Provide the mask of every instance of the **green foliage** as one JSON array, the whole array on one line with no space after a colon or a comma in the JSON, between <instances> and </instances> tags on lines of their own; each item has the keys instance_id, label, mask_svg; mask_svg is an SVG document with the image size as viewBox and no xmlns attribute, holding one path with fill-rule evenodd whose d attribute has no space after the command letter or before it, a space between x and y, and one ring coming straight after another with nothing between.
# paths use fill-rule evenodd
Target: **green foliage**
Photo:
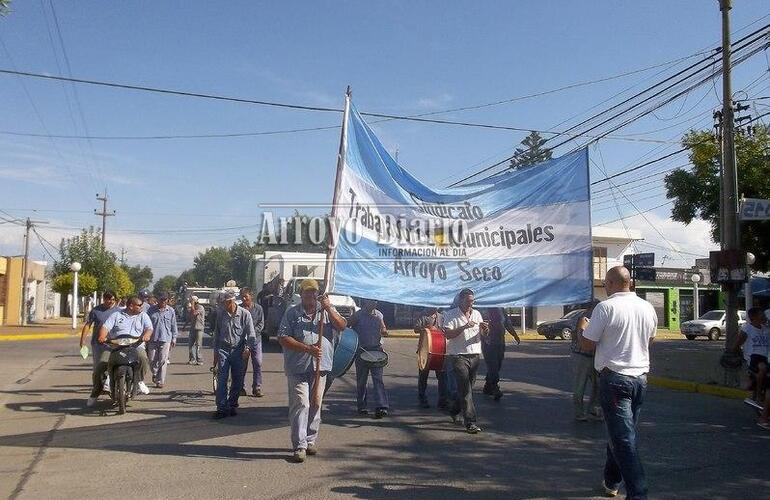
<instances>
[{"instance_id":1,"label":"green foliage","mask_svg":"<svg viewBox=\"0 0 770 500\"><path fill-rule=\"evenodd\" d=\"M224 286L225 282L232 278L232 272L231 268L232 260L229 250L223 247L212 247L194 257L194 272L198 282L203 286L214 287L220 287Z\"/></svg>"},{"instance_id":2,"label":"green foliage","mask_svg":"<svg viewBox=\"0 0 770 500\"><path fill-rule=\"evenodd\" d=\"M113 265L110 271L106 276L102 284L101 290L112 290L120 297L125 298L135 293L135 287L129 275L123 268L118 265Z\"/></svg>"},{"instance_id":3,"label":"green foliage","mask_svg":"<svg viewBox=\"0 0 770 500\"><path fill-rule=\"evenodd\" d=\"M153 294L156 296L162 292L173 293L176 291L176 283L177 277L172 275L166 275L161 278L154 284L153 289Z\"/></svg>"},{"instance_id":4,"label":"green foliage","mask_svg":"<svg viewBox=\"0 0 770 500\"><path fill-rule=\"evenodd\" d=\"M54 292L66 295L72 292L73 288L74 273L70 271L70 272L54 276L52 283L52 288ZM78 275L78 292L79 296L84 296L93 294L97 289L97 278L87 273L79 272Z\"/></svg>"},{"instance_id":5,"label":"green foliage","mask_svg":"<svg viewBox=\"0 0 770 500\"><path fill-rule=\"evenodd\" d=\"M545 161L552 158L552 150L543 146L547 140L543 138L538 132L533 131L521 141L522 147L517 148L514 153L513 157L510 162L510 168L515 169L519 167L531 165Z\"/></svg>"},{"instance_id":6,"label":"green foliage","mask_svg":"<svg viewBox=\"0 0 770 500\"><path fill-rule=\"evenodd\" d=\"M152 281L153 277L153 273L150 267L137 265L133 266L128 266L124 264L120 266L128 275L133 285L134 290L137 291L147 288Z\"/></svg>"},{"instance_id":7,"label":"green foliage","mask_svg":"<svg viewBox=\"0 0 770 500\"><path fill-rule=\"evenodd\" d=\"M232 244L229 250L231 261L231 273L232 279L235 279L239 286L247 286L250 282L249 273L253 267L253 255L264 252L261 245L250 243L246 237L242 236Z\"/></svg>"},{"instance_id":8,"label":"green foliage","mask_svg":"<svg viewBox=\"0 0 770 500\"><path fill-rule=\"evenodd\" d=\"M11 10L10 8L11 0L0 0L0 16L5 16L9 14Z\"/></svg>"},{"instance_id":9,"label":"green foliage","mask_svg":"<svg viewBox=\"0 0 770 500\"><path fill-rule=\"evenodd\" d=\"M71 263L76 261L82 264L82 273L88 273L97 279L98 290L104 290L116 285L117 281L114 275L117 258L114 253L101 249L101 234L92 227L87 230L83 230L81 234L68 239L62 239L59 248L60 257L53 265L52 275L56 276L68 273Z\"/></svg>"},{"instance_id":10,"label":"green foliage","mask_svg":"<svg viewBox=\"0 0 770 500\"><path fill-rule=\"evenodd\" d=\"M692 169L676 169L665 177L667 198L675 200L672 210L672 219L688 224L695 219L702 219L712 225L711 238L718 243L720 236L720 195L720 172L721 148L710 131L692 131L685 135L682 142L690 151L689 157L692 164ZM770 134L767 127L757 126L753 135L736 135L736 147L738 178L738 194L748 198L770 199ZM755 254L756 259L753 269L767 271L770 266L770 221L748 221L742 223L741 235L743 248Z\"/></svg>"},{"instance_id":11,"label":"green foliage","mask_svg":"<svg viewBox=\"0 0 770 500\"><path fill-rule=\"evenodd\" d=\"M176 279L175 284L175 289L177 290L183 286L186 282L190 286L197 286L197 278L193 269L187 269L180 274Z\"/></svg>"}]
</instances>

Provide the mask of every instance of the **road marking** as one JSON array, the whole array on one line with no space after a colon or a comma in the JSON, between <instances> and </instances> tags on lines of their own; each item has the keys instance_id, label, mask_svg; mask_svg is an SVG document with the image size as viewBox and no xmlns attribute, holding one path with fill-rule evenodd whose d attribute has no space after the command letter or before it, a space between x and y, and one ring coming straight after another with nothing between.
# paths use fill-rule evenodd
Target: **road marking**
<instances>
[{"instance_id":1,"label":"road marking","mask_svg":"<svg viewBox=\"0 0 770 500\"><path fill-rule=\"evenodd\" d=\"M78 334L58 333L45 333L43 334L18 334L0 335L0 342L5 341L13 341L36 340L41 340L58 339L75 337L79 336Z\"/></svg>"}]
</instances>

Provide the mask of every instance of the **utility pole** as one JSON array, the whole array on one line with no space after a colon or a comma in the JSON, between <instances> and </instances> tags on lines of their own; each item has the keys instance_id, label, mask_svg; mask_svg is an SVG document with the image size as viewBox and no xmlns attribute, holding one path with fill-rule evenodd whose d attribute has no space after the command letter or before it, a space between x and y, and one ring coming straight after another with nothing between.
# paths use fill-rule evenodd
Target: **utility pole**
<instances>
[{"instance_id":1,"label":"utility pole","mask_svg":"<svg viewBox=\"0 0 770 500\"><path fill-rule=\"evenodd\" d=\"M48 222L42 221L34 221L27 217L25 224L26 228L24 240L24 256L22 264L22 291L21 314L21 322L22 326L27 326L28 320L27 322L26 306L28 299L28 274L29 268L28 264L29 254L29 246L30 232L33 228L35 224L43 224Z\"/></svg>"},{"instance_id":2,"label":"utility pole","mask_svg":"<svg viewBox=\"0 0 770 500\"><path fill-rule=\"evenodd\" d=\"M722 218L721 223L722 229L721 250L740 250L738 219L737 170L734 137L735 133L731 83L731 67L730 22L729 12L732 7L732 0L718 0L722 18L722 46L723 80L722 135L722 158L723 162L721 180ZM726 349L732 349L736 344L738 329L738 285L734 283L726 283L727 298L726 311Z\"/></svg>"},{"instance_id":3,"label":"utility pole","mask_svg":"<svg viewBox=\"0 0 770 500\"><path fill-rule=\"evenodd\" d=\"M125 259L126 251L124 247L122 247L121 250L121 259L120 257L121 265L124 266L125 266Z\"/></svg>"},{"instance_id":4,"label":"utility pole","mask_svg":"<svg viewBox=\"0 0 770 500\"><path fill-rule=\"evenodd\" d=\"M102 211L98 212L95 208L94 210L94 214L102 217L102 222L101 245L103 251L106 247L105 248L106 233L106 218L110 216L115 216L116 214L115 209L108 213L107 208L108 198L107 194L107 190L105 187L104 195L96 194L96 200L103 202Z\"/></svg>"}]
</instances>

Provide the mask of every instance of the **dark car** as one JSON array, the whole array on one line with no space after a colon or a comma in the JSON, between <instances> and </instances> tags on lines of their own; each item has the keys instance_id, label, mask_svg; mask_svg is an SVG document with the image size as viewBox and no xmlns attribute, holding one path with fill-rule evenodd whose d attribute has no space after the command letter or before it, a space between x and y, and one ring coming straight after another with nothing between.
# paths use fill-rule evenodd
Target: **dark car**
<instances>
[{"instance_id":1,"label":"dark car","mask_svg":"<svg viewBox=\"0 0 770 500\"><path fill-rule=\"evenodd\" d=\"M556 320L545 321L537 326L537 330L538 334L544 336L549 340L553 340L557 337L567 340L571 339L572 335L576 328L577 322L580 316L586 309L579 309L571 311L561 318Z\"/></svg>"}]
</instances>

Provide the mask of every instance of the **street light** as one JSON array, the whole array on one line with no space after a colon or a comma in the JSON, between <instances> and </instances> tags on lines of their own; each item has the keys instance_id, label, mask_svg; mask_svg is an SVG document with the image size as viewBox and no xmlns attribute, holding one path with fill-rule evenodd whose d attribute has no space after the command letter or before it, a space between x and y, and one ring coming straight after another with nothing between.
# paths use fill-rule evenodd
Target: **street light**
<instances>
[{"instance_id":1,"label":"street light","mask_svg":"<svg viewBox=\"0 0 770 500\"><path fill-rule=\"evenodd\" d=\"M699 319L699 293L698 284L701 279L700 273L693 273L691 276L691 280L693 283L693 311L694 319Z\"/></svg>"},{"instance_id":2,"label":"street light","mask_svg":"<svg viewBox=\"0 0 770 500\"><path fill-rule=\"evenodd\" d=\"M747 273L747 280L744 285L745 310L747 311L753 307L753 291L751 285L751 273L750 268ZM754 253L746 252L746 262L747 266L753 265L756 259Z\"/></svg>"},{"instance_id":3,"label":"street light","mask_svg":"<svg viewBox=\"0 0 770 500\"><path fill-rule=\"evenodd\" d=\"M73 286L72 314L72 328L73 330L77 329L78 303L78 273L81 269L81 264L78 262L72 262L70 266L70 270L74 273Z\"/></svg>"}]
</instances>

